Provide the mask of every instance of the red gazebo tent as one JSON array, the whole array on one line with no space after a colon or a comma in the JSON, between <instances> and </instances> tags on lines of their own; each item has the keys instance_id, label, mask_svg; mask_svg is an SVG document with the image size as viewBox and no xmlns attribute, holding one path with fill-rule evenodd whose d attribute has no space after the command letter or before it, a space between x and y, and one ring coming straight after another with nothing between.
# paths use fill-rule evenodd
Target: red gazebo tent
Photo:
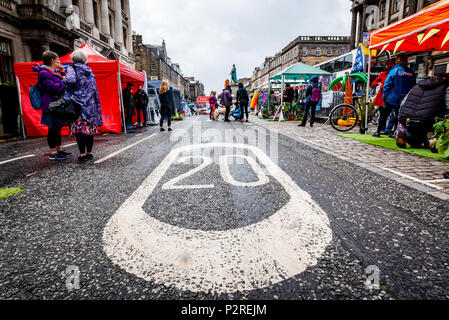
<instances>
[{"instance_id":1,"label":"red gazebo tent","mask_svg":"<svg viewBox=\"0 0 449 320\"><path fill-rule=\"evenodd\" d=\"M111 60L106 58L99 53L88 44L84 44L80 49L84 51L88 57L88 64L96 76L102 110L103 122L103 126L99 128L101 132L120 133L122 130L122 124L124 120L121 94L122 92L122 84L126 85L129 82L136 84L144 84L145 80L145 75L138 71L123 64L116 60ZM29 88L37 82L37 73L32 71L32 66L40 62L14 63L15 73L18 79L21 108L24 123L28 136L46 136L48 128L40 123L42 111L37 111L31 106L29 98ZM70 54L60 58L62 64L72 63ZM64 135L68 133L66 128Z\"/></svg>"},{"instance_id":2,"label":"red gazebo tent","mask_svg":"<svg viewBox=\"0 0 449 320\"><path fill-rule=\"evenodd\" d=\"M371 50L380 50L382 52L386 50L395 52L400 51L449 51L449 0L442 0L423 9L411 16L375 31L370 34L369 67L369 74L368 79L370 79L371 69ZM367 103L369 100L369 91L367 88ZM368 113L366 113L366 127L368 122ZM368 80L368 89L370 84Z\"/></svg>"}]
</instances>

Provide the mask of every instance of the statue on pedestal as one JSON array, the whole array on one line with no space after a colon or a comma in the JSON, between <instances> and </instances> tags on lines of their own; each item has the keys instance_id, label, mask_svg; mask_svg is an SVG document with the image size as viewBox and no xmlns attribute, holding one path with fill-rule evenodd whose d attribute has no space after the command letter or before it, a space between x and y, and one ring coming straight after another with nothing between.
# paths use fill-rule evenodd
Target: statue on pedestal
<instances>
[{"instance_id":1,"label":"statue on pedestal","mask_svg":"<svg viewBox=\"0 0 449 320\"><path fill-rule=\"evenodd\" d=\"M231 76L232 83L236 84L238 83L237 74L236 68L234 63L232 70L230 74Z\"/></svg>"}]
</instances>

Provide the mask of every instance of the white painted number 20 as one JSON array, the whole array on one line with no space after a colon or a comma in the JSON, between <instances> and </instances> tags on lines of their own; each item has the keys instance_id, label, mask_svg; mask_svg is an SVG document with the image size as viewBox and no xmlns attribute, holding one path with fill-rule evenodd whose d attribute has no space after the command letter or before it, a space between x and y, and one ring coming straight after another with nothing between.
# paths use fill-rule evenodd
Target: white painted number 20
<instances>
[{"instance_id":1,"label":"white painted number 20","mask_svg":"<svg viewBox=\"0 0 449 320\"><path fill-rule=\"evenodd\" d=\"M327 216L309 194L298 187L291 177L276 165L265 153L255 146L240 144L212 143L182 147L172 150L131 196L120 207L107 224L103 234L104 250L113 262L128 272L148 281L183 290L198 292L211 290L220 293L228 293L258 289L278 283L302 273L309 267L314 266L332 240L332 234ZM243 156L257 176L257 182L239 182L231 176L228 161L231 156L220 157L220 171L224 181L234 186L250 186L254 187L270 183L269 179L262 169L262 164L270 176L278 182L289 196L289 202L270 217L257 223L237 229L217 231L192 230L161 222L142 209L146 201L160 183L170 167L178 161L185 161L192 158L182 158L181 155L196 150L213 148L236 149L252 152L258 161L250 157ZM207 157L201 157L202 161L201 165L190 171L171 180L163 185L161 189L211 188L213 184L207 185L186 186L179 185L183 180L208 167L213 161Z\"/></svg>"}]
</instances>

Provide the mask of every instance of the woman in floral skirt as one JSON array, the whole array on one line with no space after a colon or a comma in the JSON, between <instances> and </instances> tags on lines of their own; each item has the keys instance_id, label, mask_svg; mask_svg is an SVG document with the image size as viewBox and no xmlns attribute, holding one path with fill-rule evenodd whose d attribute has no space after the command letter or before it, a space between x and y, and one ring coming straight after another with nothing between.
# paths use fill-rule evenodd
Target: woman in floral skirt
<instances>
[{"instance_id":1,"label":"woman in floral skirt","mask_svg":"<svg viewBox=\"0 0 449 320\"><path fill-rule=\"evenodd\" d=\"M67 87L66 94L67 99L71 98L82 106L82 110L78 120L72 123L70 129L72 134L76 136L76 140L80 151L80 157L77 159L82 163L93 159L92 151L94 142L94 134L98 134L98 127L103 125L100 101L95 76L92 71L87 65L87 55L81 50L76 50L71 57L73 64L68 67L64 83Z\"/></svg>"}]
</instances>

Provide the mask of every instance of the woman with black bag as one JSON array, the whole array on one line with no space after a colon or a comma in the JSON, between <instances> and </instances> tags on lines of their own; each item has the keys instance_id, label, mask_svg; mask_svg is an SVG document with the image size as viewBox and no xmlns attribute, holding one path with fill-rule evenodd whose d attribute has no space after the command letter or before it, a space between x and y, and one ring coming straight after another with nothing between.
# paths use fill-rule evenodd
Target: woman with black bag
<instances>
[{"instance_id":1,"label":"woman with black bag","mask_svg":"<svg viewBox=\"0 0 449 320\"><path fill-rule=\"evenodd\" d=\"M98 134L98 127L103 125L101 110L101 106L95 76L92 71L87 65L87 55L81 50L76 50L71 56L73 64L68 67L66 76L63 81L67 88L65 97L67 101L71 99L82 106L80 114L77 120L73 122L70 127L71 134L75 135L80 153L79 162L85 162L93 159L92 151L94 143L94 134Z\"/></svg>"},{"instance_id":2,"label":"woman with black bag","mask_svg":"<svg viewBox=\"0 0 449 320\"><path fill-rule=\"evenodd\" d=\"M65 126L69 126L67 122L56 118L49 113L49 105L63 96L65 90L65 86L63 82L64 68L61 63L57 54L51 51L45 51L42 57L43 61L43 65L37 65L32 68L33 71L38 73L38 86L41 96L41 105L42 113L41 124L42 124L48 127L47 141L51 151L49 159L52 160L64 160L72 154L64 152L61 149L61 129Z\"/></svg>"}]
</instances>

